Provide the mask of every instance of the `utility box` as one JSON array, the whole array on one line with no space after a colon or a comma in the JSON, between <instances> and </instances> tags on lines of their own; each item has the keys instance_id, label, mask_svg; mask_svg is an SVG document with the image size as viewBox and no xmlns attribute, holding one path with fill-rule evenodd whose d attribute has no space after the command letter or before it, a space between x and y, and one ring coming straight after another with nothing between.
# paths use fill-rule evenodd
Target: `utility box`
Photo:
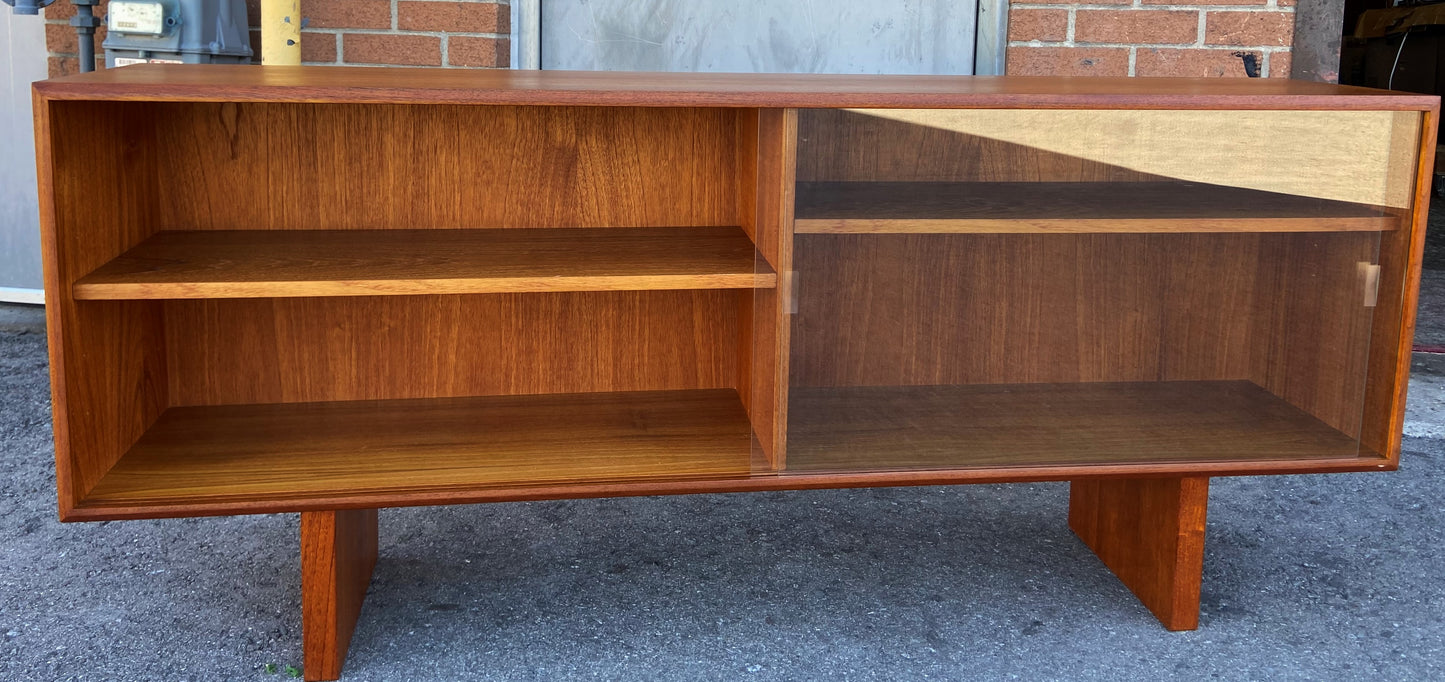
<instances>
[{"instance_id":1,"label":"utility box","mask_svg":"<svg viewBox=\"0 0 1445 682\"><path fill-rule=\"evenodd\" d=\"M245 2L240 0L113 0L109 4L106 18L107 36L103 43L108 68L140 63L251 63L253 53L249 41Z\"/></svg>"}]
</instances>

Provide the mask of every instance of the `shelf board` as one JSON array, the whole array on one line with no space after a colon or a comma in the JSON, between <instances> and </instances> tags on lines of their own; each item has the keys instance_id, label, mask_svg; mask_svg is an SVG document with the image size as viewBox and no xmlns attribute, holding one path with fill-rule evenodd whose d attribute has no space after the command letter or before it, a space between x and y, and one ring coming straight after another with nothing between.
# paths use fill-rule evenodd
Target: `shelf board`
<instances>
[{"instance_id":1,"label":"shelf board","mask_svg":"<svg viewBox=\"0 0 1445 682\"><path fill-rule=\"evenodd\" d=\"M1200 183L1175 182L973 183L903 182L803 182L797 186L795 233L1090 233L1387 231L1396 229L1401 217L1383 207Z\"/></svg>"},{"instance_id":2,"label":"shelf board","mask_svg":"<svg viewBox=\"0 0 1445 682\"><path fill-rule=\"evenodd\" d=\"M739 288L772 288L776 275L754 270L765 266L746 234L738 227L682 227L678 228L562 228L526 229L161 231L78 281L72 291L77 300L283 297Z\"/></svg>"},{"instance_id":3,"label":"shelf board","mask_svg":"<svg viewBox=\"0 0 1445 682\"><path fill-rule=\"evenodd\" d=\"M1377 458L1358 442L1248 381L1176 382L793 388L790 393L787 469L791 473L874 470L1185 463Z\"/></svg>"},{"instance_id":4,"label":"shelf board","mask_svg":"<svg viewBox=\"0 0 1445 682\"><path fill-rule=\"evenodd\" d=\"M723 389L220 406L170 407L81 501L81 509L193 507L182 511L202 511L207 504L244 502L275 503L320 498L344 498L522 486L744 477L752 470L752 436L749 422L735 390Z\"/></svg>"}]
</instances>

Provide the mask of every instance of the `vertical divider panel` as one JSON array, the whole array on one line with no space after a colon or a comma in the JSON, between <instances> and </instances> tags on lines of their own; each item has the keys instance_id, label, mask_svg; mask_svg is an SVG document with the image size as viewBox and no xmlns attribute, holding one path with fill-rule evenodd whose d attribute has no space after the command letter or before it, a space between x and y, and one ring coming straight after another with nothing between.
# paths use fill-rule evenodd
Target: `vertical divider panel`
<instances>
[{"instance_id":1,"label":"vertical divider panel","mask_svg":"<svg viewBox=\"0 0 1445 682\"><path fill-rule=\"evenodd\" d=\"M789 322L787 304L791 295L791 270L793 199L796 158L797 113L792 109L743 110L739 115L739 220L759 250L758 270L766 268L778 273L778 287L740 292L740 353L752 356L739 362L739 393L751 419L758 446L770 470L781 471L785 464Z\"/></svg>"}]
</instances>

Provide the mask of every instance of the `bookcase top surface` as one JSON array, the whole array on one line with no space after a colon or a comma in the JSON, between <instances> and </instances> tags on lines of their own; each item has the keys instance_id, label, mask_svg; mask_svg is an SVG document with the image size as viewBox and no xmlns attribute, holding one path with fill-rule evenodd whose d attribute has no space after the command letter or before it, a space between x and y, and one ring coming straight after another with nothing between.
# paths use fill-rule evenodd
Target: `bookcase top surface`
<instances>
[{"instance_id":1,"label":"bookcase top surface","mask_svg":"<svg viewBox=\"0 0 1445 682\"><path fill-rule=\"evenodd\" d=\"M36 92L50 100L294 102L328 103L771 107L1202 109L1373 109L1418 110L1438 108L1439 97L1284 79L1069 78L1055 77L799 75L419 69L315 66L191 65L144 64L69 76L35 83Z\"/></svg>"}]
</instances>

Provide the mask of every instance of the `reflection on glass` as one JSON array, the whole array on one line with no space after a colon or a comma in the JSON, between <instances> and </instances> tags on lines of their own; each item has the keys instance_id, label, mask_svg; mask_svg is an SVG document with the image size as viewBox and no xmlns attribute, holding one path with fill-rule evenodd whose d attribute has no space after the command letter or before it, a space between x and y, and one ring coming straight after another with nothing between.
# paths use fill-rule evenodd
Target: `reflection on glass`
<instances>
[{"instance_id":1,"label":"reflection on glass","mask_svg":"<svg viewBox=\"0 0 1445 682\"><path fill-rule=\"evenodd\" d=\"M797 305L791 320L787 472L1127 463L1218 462L1376 457L1361 441L1374 307L1381 282L1398 281L1398 273L1380 271L1381 238L1407 232L1419 122L1417 112L869 110L814 110L800 114L793 252Z\"/></svg>"}]
</instances>

